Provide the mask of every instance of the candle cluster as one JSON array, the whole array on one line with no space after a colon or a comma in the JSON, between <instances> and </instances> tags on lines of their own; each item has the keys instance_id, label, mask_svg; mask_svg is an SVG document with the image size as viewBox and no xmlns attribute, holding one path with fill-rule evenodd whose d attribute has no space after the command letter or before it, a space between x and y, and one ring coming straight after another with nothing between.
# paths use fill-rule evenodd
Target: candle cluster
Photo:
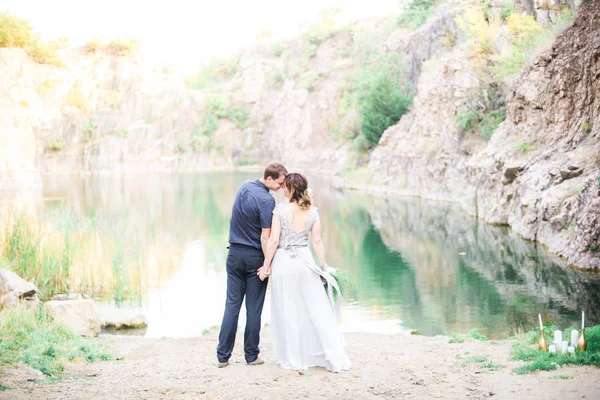
<instances>
[{"instance_id":1,"label":"candle cluster","mask_svg":"<svg viewBox=\"0 0 600 400\"><path fill-rule=\"evenodd\" d=\"M575 354L575 348L579 348L579 350L585 350L586 346L585 339L585 321L584 312L582 312L582 319L581 338L579 331L575 329L571 331L570 338L570 342L563 337L563 332L557 329L554 333L554 342L548 346L547 351L554 354L559 353L563 353ZM545 341L543 338L543 326L541 316L541 314L538 314L542 339L541 337L540 342ZM541 351L542 347L540 344L539 348Z\"/></svg>"}]
</instances>

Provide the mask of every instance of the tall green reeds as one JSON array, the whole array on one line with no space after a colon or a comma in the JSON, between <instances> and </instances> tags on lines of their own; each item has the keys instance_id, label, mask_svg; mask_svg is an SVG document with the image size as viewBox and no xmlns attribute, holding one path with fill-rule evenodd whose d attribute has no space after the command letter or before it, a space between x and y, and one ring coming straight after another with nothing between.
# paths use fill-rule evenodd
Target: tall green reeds
<instances>
[{"instance_id":1,"label":"tall green reeds","mask_svg":"<svg viewBox=\"0 0 600 400\"><path fill-rule=\"evenodd\" d=\"M141 260L141 246L136 242L136 235L126 230L123 224L98 223L96 217L91 218L79 216L71 208L67 207L47 214L42 219L37 219L23 213L16 213L4 221L4 227L0 234L0 258L4 258L8 267L24 279L37 284L42 300L58 293L78 293L120 302L139 298L141 291Z\"/></svg>"}]
</instances>

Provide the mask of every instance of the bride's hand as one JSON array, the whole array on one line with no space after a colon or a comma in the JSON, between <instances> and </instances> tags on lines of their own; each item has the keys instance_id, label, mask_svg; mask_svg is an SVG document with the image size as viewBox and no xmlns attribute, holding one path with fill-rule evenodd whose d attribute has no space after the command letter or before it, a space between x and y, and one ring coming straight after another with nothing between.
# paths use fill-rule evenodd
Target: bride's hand
<instances>
[{"instance_id":1,"label":"bride's hand","mask_svg":"<svg viewBox=\"0 0 600 400\"><path fill-rule=\"evenodd\" d=\"M265 268L264 266L260 268L259 268L257 272L257 276L258 275L260 280L263 281L270 275L270 268Z\"/></svg>"}]
</instances>

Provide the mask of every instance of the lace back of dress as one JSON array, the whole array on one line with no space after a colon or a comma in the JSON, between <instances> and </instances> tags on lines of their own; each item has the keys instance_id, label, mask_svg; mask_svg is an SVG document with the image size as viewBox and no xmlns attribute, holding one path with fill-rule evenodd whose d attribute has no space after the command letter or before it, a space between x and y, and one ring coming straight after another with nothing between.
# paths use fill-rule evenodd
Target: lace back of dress
<instances>
[{"instance_id":1,"label":"lace back of dress","mask_svg":"<svg viewBox=\"0 0 600 400\"><path fill-rule=\"evenodd\" d=\"M315 206L311 210L307 226L302 232L296 232L291 224L287 211L283 205L277 205L276 212L280 219L281 226L280 243L279 247L298 246L307 246L310 232L318 214Z\"/></svg>"}]
</instances>

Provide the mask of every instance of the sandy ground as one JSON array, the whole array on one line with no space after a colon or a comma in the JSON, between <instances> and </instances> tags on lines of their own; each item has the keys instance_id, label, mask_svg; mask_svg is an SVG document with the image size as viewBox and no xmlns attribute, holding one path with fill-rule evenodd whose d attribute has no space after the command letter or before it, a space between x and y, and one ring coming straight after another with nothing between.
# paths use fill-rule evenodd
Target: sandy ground
<instances>
[{"instance_id":1,"label":"sandy ground","mask_svg":"<svg viewBox=\"0 0 600 400\"><path fill-rule=\"evenodd\" d=\"M267 362L260 366L249 366L245 364L242 351L242 335L238 334L235 352L228 367L219 370L215 365L215 354L218 332L214 331L203 337L190 339L148 339L137 337L113 336L100 338L120 360L94 363L77 362L67 365L64 379L51 383L25 378L26 370L6 371L0 379L0 384L12 388L0 393L0 399L318 399L507 399L512 400L542 398L546 400L555 399L600 399L600 369L593 367L567 367L554 371L525 375L516 375L510 370L523 363L508 360L511 342L479 342L472 339L460 344L448 344L448 337L427 337L411 335L346 334L347 350L354 363L352 371L336 374L316 367L302 374L294 371L284 370L275 365L271 345L270 329L263 329L262 356ZM506 367L492 372L480 363L465 364L465 360L473 356L487 356L489 361Z\"/></svg>"}]
</instances>

